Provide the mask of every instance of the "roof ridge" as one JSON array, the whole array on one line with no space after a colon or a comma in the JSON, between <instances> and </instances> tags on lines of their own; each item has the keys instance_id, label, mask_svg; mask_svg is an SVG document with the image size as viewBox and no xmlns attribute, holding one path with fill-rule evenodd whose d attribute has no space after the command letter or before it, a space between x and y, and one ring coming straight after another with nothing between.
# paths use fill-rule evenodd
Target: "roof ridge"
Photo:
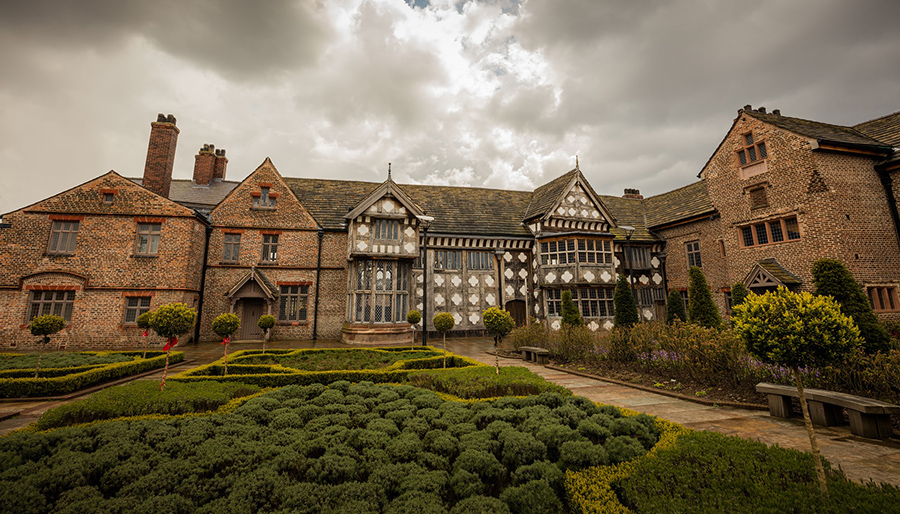
<instances>
[{"instance_id":1,"label":"roof ridge","mask_svg":"<svg viewBox=\"0 0 900 514\"><path fill-rule=\"evenodd\" d=\"M852 127L854 128L858 127L858 126L877 121L893 116L900 114L900 110L891 113L875 118L858 123Z\"/></svg>"},{"instance_id":2,"label":"roof ridge","mask_svg":"<svg viewBox=\"0 0 900 514\"><path fill-rule=\"evenodd\" d=\"M680 187L654 195L644 198L641 201L642 203L649 200L660 197L661 196L670 194L692 186L695 186L696 184L704 182L704 178L690 183Z\"/></svg>"}]
</instances>

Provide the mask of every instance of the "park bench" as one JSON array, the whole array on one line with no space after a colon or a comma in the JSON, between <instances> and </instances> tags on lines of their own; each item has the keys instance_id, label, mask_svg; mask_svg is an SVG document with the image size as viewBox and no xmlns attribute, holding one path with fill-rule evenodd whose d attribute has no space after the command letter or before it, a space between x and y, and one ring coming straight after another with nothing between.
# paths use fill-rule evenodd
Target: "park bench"
<instances>
[{"instance_id":1,"label":"park bench","mask_svg":"<svg viewBox=\"0 0 900 514\"><path fill-rule=\"evenodd\" d=\"M547 364L549 361L549 352L547 349L536 347L520 347L519 350L521 353L523 360L528 361L535 362L539 364Z\"/></svg>"},{"instance_id":2,"label":"park bench","mask_svg":"<svg viewBox=\"0 0 900 514\"><path fill-rule=\"evenodd\" d=\"M900 414L900 406L881 401L843 393L811 388L806 388L804 392L807 400L812 423L824 426L832 426L844 424L843 409L847 409L852 434L870 438L888 438L892 436L891 414ZM789 418L792 413L791 399L800 397L796 387L773 384L763 382L756 385L757 391L767 395L769 405L770 415L774 417Z\"/></svg>"}]
</instances>

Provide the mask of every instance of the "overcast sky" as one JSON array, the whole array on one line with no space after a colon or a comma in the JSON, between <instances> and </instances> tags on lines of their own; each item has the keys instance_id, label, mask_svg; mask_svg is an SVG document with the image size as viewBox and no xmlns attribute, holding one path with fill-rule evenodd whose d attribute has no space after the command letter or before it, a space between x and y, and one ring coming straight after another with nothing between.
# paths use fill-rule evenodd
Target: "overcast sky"
<instances>
[{"instance_id":1,"label":"overcast sky","mask_svg":"<svg viewBox=\"0 0 900 514\"><path fill-rule=\"evenodd\" d=\"M180 130L174 177L191 178L195 153L206 142L228 150L227 179L242 180L269 155L282 175L383 181L391 161L395 181L531 189L573 168L577 154L582 170L599 193L618 195L628 186L650 196L690 183L728 130L738 108L746 104L781 109L783 114L839 124L854 124L900 110L900 2L860 0L652 1L538 0L459 1L397 0L245 1L1 0L0 9L0 213L14 210L113 170L128 177L142 176L151 122L158 113L175 114Z\"/></svg>"}]
</instances>

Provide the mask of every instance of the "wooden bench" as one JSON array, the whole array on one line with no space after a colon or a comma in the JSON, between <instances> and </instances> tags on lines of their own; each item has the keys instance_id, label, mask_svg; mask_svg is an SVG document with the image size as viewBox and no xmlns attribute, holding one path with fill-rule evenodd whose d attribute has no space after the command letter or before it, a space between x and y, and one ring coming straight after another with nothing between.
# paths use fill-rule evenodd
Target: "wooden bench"
<instances>
[{"instance_id":1,"label":"wooden bench","mask_svg":"<svg viewBox=\"0 0 900 514\"><path fill-rule=\"evenodd\" d=\"M535 362L539 364L549 364L549 352L547 349L536 347L520 347L519 350L521 352L523 360L528 361Z\"/></svg>"},{"instance_id":2,"label":"wooden bench","mask_svg":"<svg viewBox=\"0 0 900 514\"><path fill-rule=\"evenodd\" d=\"M812 423L824 426L843 425L843 408L847 409L852 434L870 438L888 438L892 436L891 414L900 414L900 406L876 400L843 393L811 388L806 388L804 392L807 400ZM767 395L769 405L770 415L774 417L789 418L792 414L791 398L799 398L797 387L765 383L759 383L756 387L757 391Z\"/></svg>"}]
</instances>

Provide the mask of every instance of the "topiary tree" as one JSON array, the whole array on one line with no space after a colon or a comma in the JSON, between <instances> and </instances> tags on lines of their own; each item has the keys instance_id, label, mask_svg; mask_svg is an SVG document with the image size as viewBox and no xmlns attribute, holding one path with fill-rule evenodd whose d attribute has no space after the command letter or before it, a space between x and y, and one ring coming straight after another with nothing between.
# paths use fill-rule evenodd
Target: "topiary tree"
<instances>
[{"instance_id":1,"label":"topiary tree","mask_svg":"<svg viewBox=\"0 0 900 514\"><path fill-rule=\"evenodd\" d=\"M170 350L178 343L178 337L190 331L196 319L196 311L183 303L173 303L160 306L150 318L150 328L161 337L165 338L167 342L163 349L166 353L166 359L163 377L159 385L160 391L164 388L168 370Z\"/></svg>"},{"instance_id":2,"label":"topiary tree","mask_svg":"<svg viewBox=\"0 0 900 514\"><path fill-rule=\"evenodd\" d=\"M683 300L680 291L673 289L668 293L666 304L666 324L673 324L676 319L682 322L686 321L686 317Z\"/></svg>"},{"instance_id":3,"label":"topiary tree","mask_svg":"<svg viewBox=\"0 0 900 514\"><path fill-rule=\"evenodd\" d=\"M258 321L258 326L264 331L264 335L263 354L266 350L266 343L270 338L270 330L276 325L276 320L274 316L270 315L262 315Z\"/></svg>"},{"instance_id":4,"label":"topiary tree","mask_svg":"<svg viewBox=\"0 0 900 514\"><path fill-rule=\"evenodd\" d=\"M780 286L777 291L747 297L743 303L735 307L733 317L735 329L745 341L748 351L763 362L789 368L792 372L799 396L805 425L809 438L822 494L828 495L824 471L813 427L809 415L800 368L809 367L822 367L839 362L861 342L860 332L851 318L841 313L840 307L832 298L803 293L793 293Z\"/></svg>"},{"instance_id":5,"label":"topiary tree","mask_svg":"<svg viewBox=\"0 0 900 514\"><path fill-rule=\"evenodd\" d=\"M743 283L739 282L733 285L731 291L731 305L732 311L736 305L740 305L751 293L746 287Z\"/></svg>"},{"instance_id":6,"label":"topiary tree","mask_svg":"<svg viewBox=\"0 0 900 514\"><path fill-rule=\"evenodd\" d=\"M635 299L626 276L623 274L618 278L614 294L614 325L617 327L630 327L639 322L640 320Z\"/></svg>"},{"instance_id":7,"label":"topiary tree","mask_svg":"<svg viewBox=\"0 0 900 514\"><path fill-rule=\"evenodd\" d=\"M482 314L484 325L487 330L494 335L495 349L495 362L496 374L499 374L499 359L498 348L502 341L503 337L513 330L515 326L515 322L510 313L507 311L495 306L485 310Z\"/></svg>"},{"instance_id":8,"label":"topiary tree","mask_svg":"<svg viewBox=\"0 0 900 514\"><path fill-rule=\"evenodd\" d=\"M573 301L571 291L567 290L564 290L561 295L561 310L562 324L565 326L584 326L584 321L577 307Z\"/></svg>"},{"instance_id":9,"label":"topiary tree","mask_svg":"<svg viewBox=\"0 0 900 514\"><path fill-rule=\"evenodd\" d=\"M38 378L42 357L42 351L44 346L50 342L50 336L59 332L65 327L66 323L65 318L55 315L50 314L34 317L29 325L30 332L35 336L41 336L38 361L36 366L34 378Z\"/></svg>"},{"instance_id":10,"label":"topiary tree","mask_svg":"<svg viewBox=\"0 0 900 514\"><path fill-rule=\"evenodd\" d=\"M444 358L443 367L446 368L446 332L452 329L455 324L455 319L450 313L444 312L436 314L433 318L433 323L436 330L442 334L443 338L443 346Z\"/></svg>"},{"instance_id":11,"label":"topiary tree","mask_svg":"<svg viewBox=\"0 0 900 514\"><path fill-rule=\"evenodd\" d=\"M227 349L232 335L240 329L240 320L236 315L229 313L223 313L213 320L212 327L213 331L218 335L223 338L222 344L224 345L224 375L227 375Z\"/></svg>"},{"instance_id":12,"label":"topiary tree","mask_svg":"<svg viewBox=\"0 0 900 514\"><path fill-rule=\"evenodd\" d=\"M138 316L136 322L138 327L142 329L142 337L144 342L143 347L143 354L142 358L146 360L147 344L148 344L147 337L149 335L149 331L151 327L151 319L154 311L148 311Z\"/></svg>"},{"instance_id":13,"label":"topiary tree","mask_svg":"<svg viewBox=\"0 0 900 514\"><path fill-rule=\"evenodd\" d=\"M696 266L691 266L689 273L688 321L701 326L713 328L719 328L722 321L717 308L713 302L710 289L700 268Z\"/></svg>"},{"instance_id":14,"label":"topiary tree","mask_svg":"<svg viewBox=\"0 0 900 514\"><path fill-rule=\"evenodd\" d=\"M812 272L816 295L833 297L839 304L842 312L853 319L858 327L865 342L864 349L866 353L872 353L887 351L891 348L890 336L884 327L880 324L862 287L853 277L849 270L839 260L829 259L820 259L813 264Z\"/></svg>"},{"instance_id":15,"label":"topiary tree","mask_svg":"<svg viewBox=\"0 0 900 514\"><path fill-rule=\"evenodd\" d=\"M413 326L413 330L415 331L415 325L421 321L422 317L421 312L417 310L413 309L408 312L407 317L407 322ZM415 333L414 335L414 342L415 340Z\"/></svg>"}]
</instances>

